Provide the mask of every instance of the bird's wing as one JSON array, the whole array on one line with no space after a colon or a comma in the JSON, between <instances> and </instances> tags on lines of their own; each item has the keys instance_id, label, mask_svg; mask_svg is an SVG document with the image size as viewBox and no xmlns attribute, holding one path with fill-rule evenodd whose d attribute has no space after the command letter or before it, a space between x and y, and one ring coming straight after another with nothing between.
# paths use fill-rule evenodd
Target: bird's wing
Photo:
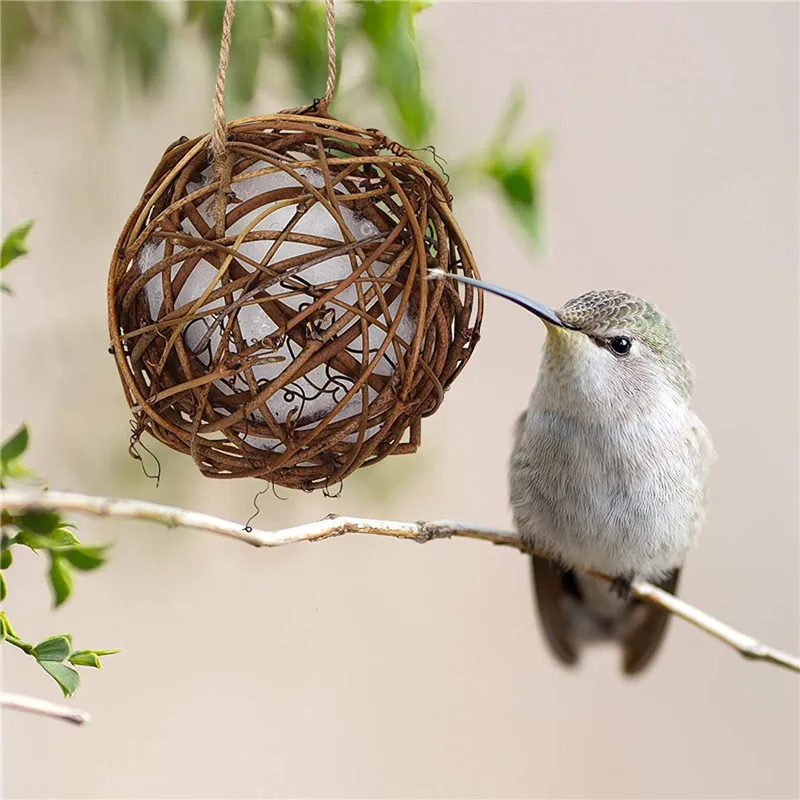
<instances>
[{"instance_id":1,"label":"bird's wing","mask_svg":"<svg viewBox=\"0 0 800 800\"><path fill-rule=\"evenodd\" d=\"M545 635L556 657L566 665L574 665L578 658L569 620L566 615L563 599L567 589L565 585L566 573L550 560L541 557L531 556L531 572L536 602L538 607L538 617Z\"/></svg>"},{"instance_id":2,"label":"bird's wing","mask_svg":"<svg viewBox=\"0 0 800 800\"><path fill-rule=\"evenodd\" d=\"M650 663L658 651L664 639L671 615L668 611L661 607L649 604L641 622L626 635L622 642L623 652L623 670L625 674L632 675L640 672ZM660 588L672 594L676 593L680 575L680 568L672 571L668 576L657 583Z\"/></svg>"}]
</instances>

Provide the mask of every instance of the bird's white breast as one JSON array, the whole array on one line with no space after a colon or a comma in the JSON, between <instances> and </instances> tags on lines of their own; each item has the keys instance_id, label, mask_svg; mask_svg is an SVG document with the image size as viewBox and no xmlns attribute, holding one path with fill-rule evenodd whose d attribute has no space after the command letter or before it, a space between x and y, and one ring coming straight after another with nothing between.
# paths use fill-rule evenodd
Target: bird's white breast
<instances>
[{"instance_id":1,"label":"bird's white breast","mask_svg":"<svg viewBox=\"0 0 800 800\"><path fill-rule=\"evenodd\" d=\"M683 400L665 391L645 414L605 421L594 414L588 417L574 416L550 405L538 406L535 392L529 410L519 419L510 472L510 496L515 522L520 533L538 549L559 557L566 565L594 569L616 576L630 571L645 579L654 578L679 565L695 536L702 518L708 468L713 454L707 430Z\"/></svg>"}]
</instances>

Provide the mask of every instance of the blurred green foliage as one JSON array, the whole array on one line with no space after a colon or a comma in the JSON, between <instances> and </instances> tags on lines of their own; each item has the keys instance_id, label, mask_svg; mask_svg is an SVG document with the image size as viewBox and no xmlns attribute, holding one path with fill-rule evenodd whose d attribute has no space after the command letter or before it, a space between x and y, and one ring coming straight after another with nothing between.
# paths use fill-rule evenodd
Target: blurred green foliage
<instances>
[{"instance_id":1,"label":"blurred green foliage","mask_svg":"<svg viewBox=\"0 0 800 800\"><path fill-rule=\"evenodd\" d=\"M171 31L171 26L163 8L157 3L142 2L138 0L116 0L112 2L95 3L98 13L103 15L103 27L107 33L104 44L106 51L104 55L106 60L112 61L116 56L123 61L125 73L137 79L143 89L150 89L163 74Z\"/></svg>"},{"instance_id":2,"label":"blurred green foliage","mask_svg":"<svg viewBox=\"0 0 800 800\"><path fill-rule=\"evenodd\" d=\"M11 75L27 59L36 58L38 41L53 41L71 50L94 68L108 92L118 86L120 68L134 90L150 94L158 87L169 62L169 56L185 33L198 30L207 44L210 72L216 70L225 0L112 0L52 2L48 0L4 0L0 5L3 72ZM430 144L435 120L434 106L425 89L415 22L417 15L432 4L423 0L356 0L338 5L336 27L338 74L347 66L351 50L368 53L368 73L353 91L358 103L374 97L384 107L395 130L392 135L407 146L417 148ZM232 48L227 80L227 99L233 109L247 108L261 83L277 79L271 74L262 75L262 61L268 50L285 59L299 106L324 95L327 75L325 8L322 0L239 0L232 28ZM498 133L479 156L466 159L466 170L483 178L504 203L529 245L539 241L540 197L539 185L544 151L538 138L514 148L508 144L508 133L517 125L522 106L520 95L515 96L498 128ZM97 52L88 60L84 52L93 47Z\"/></svg>"},{"instance_id":3,"label":"blurred green foliage","mask_svg":"<svg viewBox=\"0 0 800 800\"><path fill-rule=\"evenodd\" d=\"M486 149L486 156L478 165L478 171L492 183L531 244L536 245L540 243L541 197L540 177L547 152L547 141L542 137L537 137L521 146L514 146L511 142L524 110L524 93L518 88L512 95L506 110L496 128L496 132Z\"/></svg>"},{"instance_id":4,"label":"blurred green foliage","mask_svg":"<svg viewBox=\"0 0 800 800\"><path fill-rule=\"evenodd\" d=\"M49 560L48 578L53 594L54 608L61 605L71 596L74 580L73 571L91 571L105 563L108 545L84 545L73 532L76 526L62 518L60 512L35 510L12 514L4 507L0 513L0 602L5 602L8 592L6 573L13 564L15 548L24 547L38 554L45 554ZM100 657L119 652L115 650L73 650L71 637L66 634L50 637L36 645L26 642L13 628L5 612L0 612L0 640L9 643L32 657L60 686L65 696L73 695L79 686L80 677L74 666L101 667ZM0 445L0 490L10 482L35 481L37 476L22 462L30 441L30 432L24 423ZM12 229L3 240L0 267L4 269L15 260L27 253L27 238L34 221L28 221Z\"/></svg>"},{"instance_id":5,"label":"blurred green foliage","mask_svg":"<svg viewBox=\"0 0 800 800\"><path fill-rule=\"evenodd\" d=\"M326 24L324 4L313 0L301 0L284 6L289 18L282 49L289 61L295 85L306 99L323 96L325 92L327 76L327 49L320 44L326 42ZM342 42L338 44L337 61L341 63ZM340 21L336 27L341 31Z\"/></svg>"},{"instance_id":6,"label":"blurred green foliage","mask_svg":"<svg viewBox=\"0 0 800 800\"><path fill-rule=\"evenodd\" d=\"M418 53L414 16L428 4L405 2L375 2L371 0L361 0L358 5L360 9L359 26L371 45L373 54L372 68L376 84L385 94L394 109L396 118L403 124L409 143L416 145L424 141L429 133L433 118L432 107L424 93Z\"/></svg>"},{"instance_id":7,"label":"blurred green foliage","mask_svg":"<svg viewBox=\"0 0 800 800\"><path fill-rule=\"evenodd\" d=\"M0 256L0 270L3 270L16 259L28 253L26 242L27 237L33 225L33 220L28 220L12 229L4 239L2 243L2 248ZM10 287L4 282L0 282L0 292L10 295L12 294Z\"/></svg>"},{"instance_id":8,"label":"blurred green foliage","mask_svg":"<svg viewBox=\"0 0 800 800\"><path fill-rule=\"evenodd\" d=\"M33 220L28 220L12 229L3 240L0 258L0 269L4 269L12 262L16 259L28 253L26 241L28 235L33 225Z\"/></svg>"},{"instance_id":9,"label":"blurred green foliage","mask_svg":"<svg viewBox=\"0 0 800 800\"><path fill-rule=\"evenodd\" d=\"M105 562L105 555L109 545L85 545L80 542L73 531L75 526L68 522L56 511L29 511L13 515L3 508L0 523L0 602L6 601L8 590L5 574L13 564L15 547L26 547L36 553L46 554L49 560L48 578L52 589L55 608L64 603L71 594L73 586L73 570L88 571L98 568ZM0 640L11 644L30 656L58 683L65 696L72 696L79 689L80 677L74 666L101 667L100 657L120 652L115 650L73 650L71 635L65 634L50 637L36 645L26 642L13 628L5 612L0 612ZM0 488L4 488L9 481L34 479L35 475L21 462L30 439L27 427L23 424L0 447Z\"/></svg>"},{"instance_id":10,"label":"blurred green foliage","mask_svg":"<svg viewBox=\"0 0 800 800\"><path fill-rule=\"evenodd\" d=\"M272 39L275 31L274 13L271 3L251 1L237 4L235 20L231 30L231 52L236 55L230 58L226 81L226 91L235 105L245 105L251 102L258 82L264 46ZM189 25L199 25L207 45L211 64L216 65L219 55L225 0L189 0L185 20Z\"/></svg>"},{"instance_id":11,"label":"blurred green foliage","mask_svg":"<svg viewBox=\"0 0 800 800\"><path fill-rule=\"evenodd\" d=\"M108 93L118 91L121 74L136 92L147 94L157 89L168 68L170 54L185 33L198 32L207 44L210 72L216 68L225 2L221 0L100 0L96 2L33 0L4 0L0 5L0 49L4 79L40 52L36 44L49 41L72 51L85 67L93 68ZM399 140L411 148L429 144L434 124L434 104L426 94L416 32L416 16L431 3L415 0L355 0L336 9L337 75L353 50L367 53L367 74L353 91L359 103L374 97L385 107ZM234 108L250 105L262 80L261 64L268 49L285 59L299 106L324 95L327 77L325 6L320 0L273 2L266 0L239 0L232 30L232 52L227 75L227 98ZM479 153L467 158L462 169L492 186L531 245L538 241L540 201L539 178L544 157L542 142L536 139L515 147L510 141L523 112L523 94L516 92L493 137ZM13 565L15 548L27 548L48 558L47 574L55 607L62 605L72 593L75 572L95 570L105 562L108 545L86 546L77 539L73 525L56 512L9 513L3 509L0 538L0 602L7 597L6 571ZM31 656L58 683L66 697L76 692L80 679L76 666L100 668L100 658L118 650L74 650L69 634L54 635L34 645L25 641L13 628L4 611L0 613L0 638ZM0 453L0 489L9 481L30 481L37 477L21 461L29 443L29 431L24 424L3 443ZM33 224L30 220L11 230L2 243L1 270L28 252L26 240ZM0 282L0 290L10 294L8 286Z\"/></svg>"}]
</instances>

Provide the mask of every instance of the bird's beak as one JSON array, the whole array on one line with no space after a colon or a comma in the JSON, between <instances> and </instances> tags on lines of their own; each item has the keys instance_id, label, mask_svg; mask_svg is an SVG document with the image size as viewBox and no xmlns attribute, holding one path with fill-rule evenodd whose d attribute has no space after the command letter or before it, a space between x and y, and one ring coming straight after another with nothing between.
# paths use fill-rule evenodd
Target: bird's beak
<instances>
[{"instance_id":1,"label":"bird's beak","mask_svg":"<svg viewBox=\"0 0 800 800\"><path fill-rule=\"evenodd\" d=\"M558 327L577 330L577 327L559 318L555 311L541 303L514 291L499 286L458 274L448 273L441 270L431 270L429 275L433 278L449 278L462 283L468 284L509 300L514 303L521 306L538 317L546 323Z\"/></svg>"}]
</instances>

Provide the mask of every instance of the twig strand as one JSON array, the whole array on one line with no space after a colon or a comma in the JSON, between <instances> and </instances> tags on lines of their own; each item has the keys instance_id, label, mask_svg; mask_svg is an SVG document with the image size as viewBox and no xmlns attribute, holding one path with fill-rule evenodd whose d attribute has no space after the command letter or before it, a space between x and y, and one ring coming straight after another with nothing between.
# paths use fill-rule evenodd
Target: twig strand
<instances>
[{"instance_id":1,"label":"twig strand","mask_svg":"<svg viewBox=\"0 0 800 800\"><path fill-rule=\"evenodd\" d=\"M332 516L316 522L274 531L242 528L241 524L193 511L132 499L118 499L55 491L34 492L27 490L6 489L0 492L0 508L19 513L23 511L57 509L95 516L147 520L166 525L215 533L259 547L275 547L303 541L316 541L349 533L357 533L394 537L423 543L436 539L456 537L475 539L512 547L527 553L525 543L515 534L508 531L447 520L414 523ZM725 643L748 659L762 660L800 673L800 659L764 644L756 639L737 630L682 600L646 582L635 582L632 587L633 595L665 609ZM607 576L591 573L609 581Z\"/></svg>"},{"instance_id":2,"label":"twig strand","mask_svg":"<svg viewBox=\"0 0 800 800\"><path fill-rule=\"evenodd\" d=\"M90 715L84 711L37 698L8 692L0 692L0 707L23 711L69 722L80 726L90 721Z\"/></svg>"}]
</instances>

